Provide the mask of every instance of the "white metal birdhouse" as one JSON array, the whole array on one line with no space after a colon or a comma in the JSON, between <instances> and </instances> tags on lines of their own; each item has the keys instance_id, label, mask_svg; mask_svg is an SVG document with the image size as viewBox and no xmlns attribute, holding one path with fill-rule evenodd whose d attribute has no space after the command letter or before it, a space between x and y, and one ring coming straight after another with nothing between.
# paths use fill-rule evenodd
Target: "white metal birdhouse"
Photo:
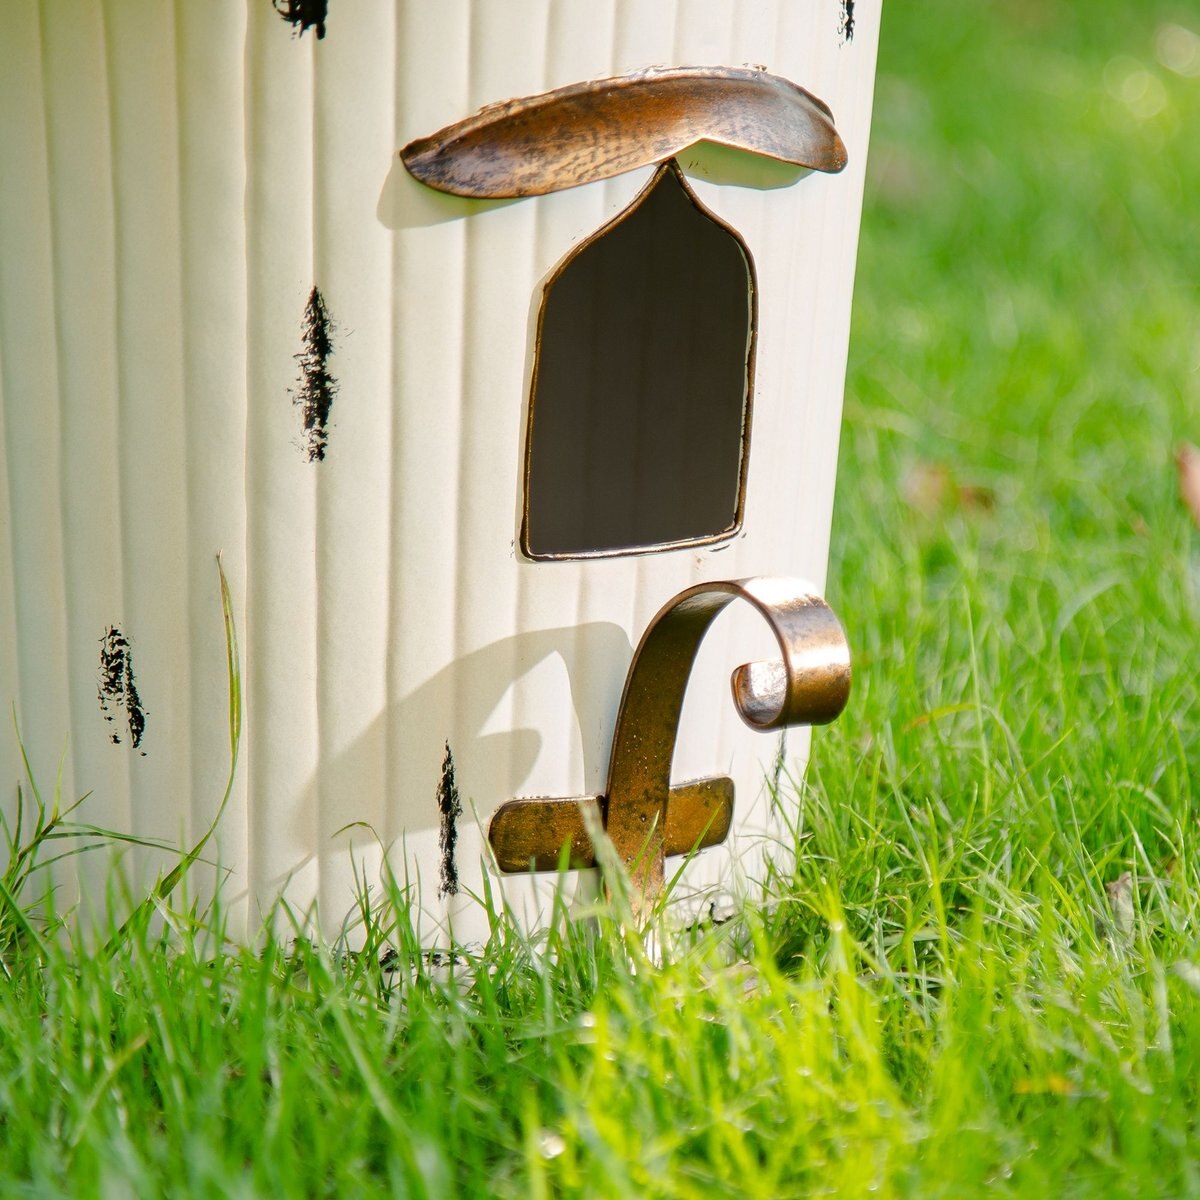
<instances>
[{"instance_id":1,"label":"white metal birdhouse","mask_svg":"<svg viewBox=\"0 0 1200 1200\"><path fill-rule=\"evenodd\" d=\"M589 803L644 894L661 886L665 858L697 849L679 893L699 897L740 873L754 875L778 825L769 785L803 765L807 736L763 733L834 718L850 679L843 633L818 594L824 583L879 4L782 0L438 0L301 0L43 5L21 0L7 9L0 49L0 429L0 679L42 788L90 796L82 813L92 824L178 846L210 823L229 770L225 644L214 559L222 553L241 639L245 718L238 775L213 851L251 925L278 894L336 926L382 861L419 888L427 926L469 941L485 931L477 897L490 871L520 914L533 921L558 882L550 867L585 870L595 859L584 812ZM4 811L11 813L23 768L14 737L0 740ZM130 861L143 876L164 859L140 848Z\"/></svg>"}]
</instances>

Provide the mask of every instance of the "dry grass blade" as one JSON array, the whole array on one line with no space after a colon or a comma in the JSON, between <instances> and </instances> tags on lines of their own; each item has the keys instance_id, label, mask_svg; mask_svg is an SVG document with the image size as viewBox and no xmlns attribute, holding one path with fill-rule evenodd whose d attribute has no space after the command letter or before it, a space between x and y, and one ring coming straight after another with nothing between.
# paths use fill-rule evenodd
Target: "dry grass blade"
<instances>
[{"instance_id":1,"label":"dry grass blade","mask_svg":"<svg viewBox=\"0 0 1200 1200\"><path fill-rule=\"evenodd\" d=\"M1194 444L1184 442L1178 447L1174 457L1178 473L1180 495L1197 526L1200 527L1200 451Z\"/></svg>"},{"instance_id":2,"label":"dry grass blade","mask_svg":"<svg viewBox=\"0 0 1200 1200\"><path fill-rule=\"evenodd\" d=\"M991 488L980 485L961 483L950 469L940 464L923 462L912 467L903 478L901 486L902 495L910 507L924 516L931 517L947 511L991 511L995 506L995 495Z\"/></svg>"}]
</instances>

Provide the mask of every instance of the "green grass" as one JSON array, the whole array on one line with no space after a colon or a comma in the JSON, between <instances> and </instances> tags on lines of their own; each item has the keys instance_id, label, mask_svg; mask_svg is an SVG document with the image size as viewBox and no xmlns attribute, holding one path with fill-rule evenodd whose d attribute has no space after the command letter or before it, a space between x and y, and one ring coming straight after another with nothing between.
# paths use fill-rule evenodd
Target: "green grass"
<instances>
[{"instance_id":1,"label":"green grass","mask_svg":"<svg viewBox=\"0 0 1200 1200\"><path fill-rule=\"evenodd\" d=\"M856 665L855 696L840 723L816 735L813 766L794 797L798 868L778 874L738 921L696 934L652 967L609 914L524 937L496 913L493 938L477 958L437 964L419 952L399 888L364 911L361 954L275 937L251 952L223 940L220 912L197 913L176 895L158 898L159 925L131 925L104 959L56 937L29 938L7 904L0 915L0 1195L737 1196L1200 1195L1200 827L1191 784L1200 769L1200 536L1178 499L1171 452L1182 438L1200 439L1200 82L1161 67L1155 34L1172 21L1200 31L1200 13L1181 4L930 3L887 9L828 594L849 628Z\"/></svg>"}]
</instances>

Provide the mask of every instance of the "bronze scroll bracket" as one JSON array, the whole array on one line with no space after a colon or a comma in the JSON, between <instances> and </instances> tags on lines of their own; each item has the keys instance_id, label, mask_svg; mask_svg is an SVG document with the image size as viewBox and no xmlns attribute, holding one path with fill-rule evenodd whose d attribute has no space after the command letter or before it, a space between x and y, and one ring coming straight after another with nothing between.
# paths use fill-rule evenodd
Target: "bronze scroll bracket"
<instances>
[{"instance_id":1,"label":"bronze scroll bracket","mask_svg":"<svg viewBox=\"0 0 1200 1200\"><path fill-rule=\"evenodd\" d=\"M597 858L587 833L583 806L595 805L616 854L633 875L635 906L644 911L661 891L665 878L665 857L721 843L731 826L734 788L728 778L715 778L671 787L670 772L687 683L702 640L716 616L735 598L748 602L762 615L778 641L780 659L743 664L732 673L733 700L744 722L761 732L796 724L825 724L837 718L848 700L851 678L848 646L843 629L827 603L795 579L760 577L698 584L679 593L652 619L633 656L617 717L605 796L557 799L514 799L496 810L487 833L500 871L553 870L566 846L571 867L593 866Z\"/></svg>"}]
</instances>

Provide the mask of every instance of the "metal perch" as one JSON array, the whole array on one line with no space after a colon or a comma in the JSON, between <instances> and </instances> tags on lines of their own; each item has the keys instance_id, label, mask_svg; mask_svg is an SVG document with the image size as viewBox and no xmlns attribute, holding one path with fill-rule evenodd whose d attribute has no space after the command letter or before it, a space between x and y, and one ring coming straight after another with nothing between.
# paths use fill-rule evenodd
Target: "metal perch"
<instances>
[{"instance_id":1,"label":"metal perch","mask_svg":"<svg viewBox=\"0 0 1200 1200\"><path fill-rule=\"evenodd\" d=\"M644 910L664 887L666 856L722 842L731 824L734 789L731 779L717 778L671 787L670 773L687 683L701 642L714 619L733 599L744 599L760 612L777 639L781 659L743 664L732 674L733 697L740 716L751 728L766 731L793 724L825 724L837 718L848 700L851 678L848 647L843 629L827 603L794 579L762 577L743 580L702 583L680 592L653 618L631 660L614 732L606 794L600 797L513 800L502 806L490 821L489 838L502 871L552 868L565 845L570 842L570 866L590 866L596 859L586 832L580 805L597 804L607 836L633 876L635 901Z\"/></svg>"}]
</instances>

